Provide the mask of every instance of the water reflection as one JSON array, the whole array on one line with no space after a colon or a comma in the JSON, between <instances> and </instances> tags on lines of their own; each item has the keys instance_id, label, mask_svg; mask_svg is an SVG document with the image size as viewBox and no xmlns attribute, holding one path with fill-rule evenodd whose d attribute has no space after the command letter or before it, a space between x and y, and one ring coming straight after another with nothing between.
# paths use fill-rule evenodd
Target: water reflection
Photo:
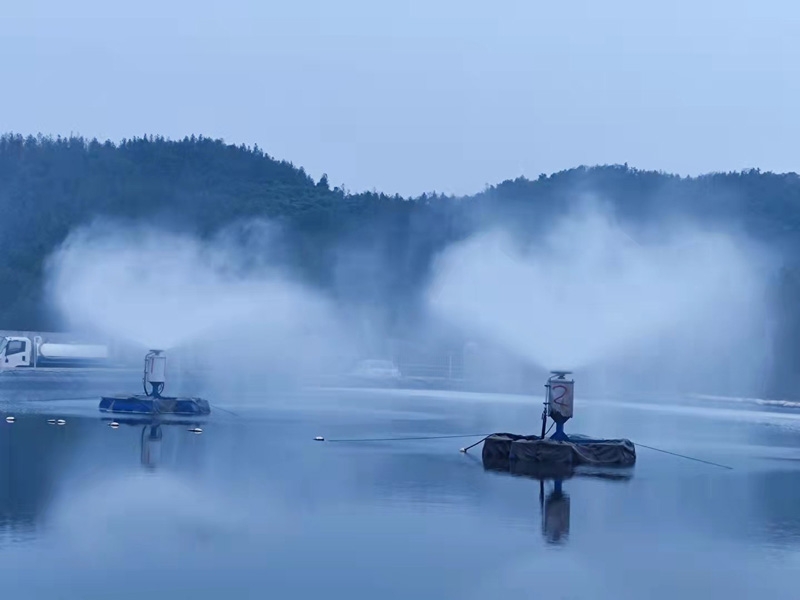
<instances>
[{"instance_id":1,"label":"water reflection","mask_svg":"<svg viewBox=\"0 0 800 600\"><path fill-rule=\"evenodd\" d=\"M140 441L140 464L147 470L153 471L162 463L162 442L165 428L172 427L186 429L194 433L201 433L201 422L197 421L158 417L143 417L109 418L105 417L101 419L114 428L124 426L141 428Z\"/></svg>"},{"instance_id":2,"label":"water reflection","mask_svg":"<svg viewBox=\"0 0 800 600\"><path fill-rule=\"evenodd\" d=\"M154 469L157 463L160 462L161 454L161 448L162 432L160 423L143 426L141 437L141 464L147 468Z\"/></svg>"},{"instance_id":3,"label":"water reflection","mask_svg":"<svg viewBox=\"0 0 800 600\"><path fill-rule=\"evenodd\" d=\"M317 433L364 438L391 433L402 435L489 430L466 420L464 406L433 401L428 410L420 400L387 405L374 398L373 406L311 411L266 410L240 418L215 417L206 421L100 416L94 403L79 417L64 414L62 406L26 416L17 410L13 426L0 417L0 543L8 575L4 580L6 596L79 599L118 597L217 597L220 588L232 597L261 598L269 594L300 599L325 596L360 598L452 597L467 600L495 595L528 597L532 580L552 597L612 598L744 597L792 597L795 587L787 561L796 561L800 544L800 463L762 459L738 464L729 455L707 456L736 464L730 472L656 453L643 453L636 470L580 467L566 471L514 471L482 467L480 455L462 454L451 440L323 444L311 441ZM676 427L675 449L694 440L724 439L730 447L761 426L753 421L743 433L740 422L685 419L685 428ZM634 439L642 438L635 412L624 424ZM130 590L118 583L131 577L131 568L144 574ZM67 426L47 425L48 418L66 416ZM59 571L43 578L42 564ZM506 409L481 406L488 416ZM188 430L199 425L207 431L198 436ZM28 526L27 543L18 543ZM741 445L741 456L754 449Z\"/></svg>"},{"instance_id":4,"label":"water reflection","mask_svg":"<svg viewBox=\"0 0 800 600\"><path fill-rule=\"evenodd\" d=\"M27 540L35 535L41 517L46 511L62 469L69 460L72 450L70 440L76 429L47 424L46 419L20 415L16 416L13 424L6 423L4 413L0 418L2 429L0 433L0 533L5 541Z\"/></svg>"},{"instance_id":5,"label":"water reflection","mask_svg":"<svg viewBox=\"0 0 800 600\"><path fill-rule=\"evenodd\" d=\"M562 490L563 480L555 479L553 487L545 500L545 481L540 479L540 502L542 517L542 532L547 542L556 544L567 541L569 535L570 521L570 497Z\"/></svg>"},{"instance_id":6,"label":"water reflection","mask_svg":"<svg viewBox=\"0 0 800 600\"><path fill-rule=\"evenodd\" d=\"M542 470L537 474L530 470L523 476L539 480L539 495L542 524L542 534L548 544L562 544L567 542L569 538L571 517L571 497L564 489L564 482L574 477L595 478L618 482L626 482L633 478L632 470L621 471L617 470L592 470L582 471L575 469L562 469L560 473L552 469ZM546 496L545 491L548 483L553 483Z\"/></svg>"},{"instance_id":7,"label":"water reflection","mask_svg":"<svg viewBox=\"0 0 800 600\"><path fill-rule=\"evenodd\" d=\"M548 544L565 544L569 538L571 515L571 497L564 489L564 482L575 477L601 479L616 482L627 482L633 478L633 468L605 467L550 465L539 463L510 462L499 460L493 460L491 455L484 455L482 463L485 470L489 472L506 473L512 476L539 480L539 494L542 534Z\"/></svg>"}]
</instances>

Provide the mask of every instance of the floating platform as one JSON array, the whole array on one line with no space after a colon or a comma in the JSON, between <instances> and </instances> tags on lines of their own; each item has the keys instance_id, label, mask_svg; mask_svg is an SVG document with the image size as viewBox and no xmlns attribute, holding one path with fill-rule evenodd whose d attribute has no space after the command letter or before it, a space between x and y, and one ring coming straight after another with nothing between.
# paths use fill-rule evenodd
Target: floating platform
<instances>
[{"instance_id":1,"label":"floating platform","mask_svg":"<svg viewBox=\"0 0 800 600\"><path fill-rule=\"evenodd\" d=\"M161 415L165 414L178 415L207 416L211 412L209 402L201 398L185 397L165 397L159 398L142 395L130 395L123 394L114 396L102 396L98 409L103 412L153 415Z\"/></svg>"},{"instance_id":2,"label":"floating platform","mask_svg":"<svg viewBox=\"0 0 800 600\"><path fill-rule=\"evenodd\" d=\"M558 441L537 436L527 436L508 433L496 433L485 438L483 446L482 457L485 468L492 470L500 470L520 474L528 474L547 475L550 471L554 474L570 472L576 467L585 465L595 467L630 467L636 463L636 451L633 443L626 439L595 439L581 436L571 435L568 441Z\"/></svg>"}]
</instances>

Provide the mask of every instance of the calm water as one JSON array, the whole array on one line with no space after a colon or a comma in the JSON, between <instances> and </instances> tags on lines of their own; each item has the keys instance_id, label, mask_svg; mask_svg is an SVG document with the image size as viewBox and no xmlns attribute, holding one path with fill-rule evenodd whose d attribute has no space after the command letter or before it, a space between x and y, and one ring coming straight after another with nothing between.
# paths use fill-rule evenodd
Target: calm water
<instances>
[{"instance_id":1,"label":"calm water","mask_svg":"<svg viewBox=\"0 0 800 600\"><path fill-rule=\"evenodd\" d=\"M641 449L632 479L616 481L577 476L563 483L564 498L554 497L554 482L545 482L549 526L544 526L539 481L483 471L478 446L471 457L457 451L472 440L454 439L359 443L312 441L317 434L329 439L437 435L499 431L536 432L540 400L517 397L441 393L333 390L276 397L210 398L237 416L216 410L199 435L188 431L188 424L162 426L160 442L149 442L147 425L131 423L112 430L96 410L96 401L71 400L44 402L21 390L0 398L2 409L18 418L14 425L0 421L0 548L4 598L454 598L462 600L502 596L566 598L798 598L800 560L800 411L768 411L749 405L580 401L572 432L623 437L733 466L726 470ZM65 418L64 426L48 424L47 418Z\"/></svg>"}]
</instances>

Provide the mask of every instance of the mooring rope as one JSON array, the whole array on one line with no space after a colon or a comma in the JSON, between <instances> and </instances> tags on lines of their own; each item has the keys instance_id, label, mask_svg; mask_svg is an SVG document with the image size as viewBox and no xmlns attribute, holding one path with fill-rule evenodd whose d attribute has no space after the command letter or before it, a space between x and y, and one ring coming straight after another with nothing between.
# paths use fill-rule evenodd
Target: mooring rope
<instances>
[{"instance_id":1,"label":"mooring rope","mask_svg":"<svg viewBox=\"0 0 800 600\"><path fill-rule=\"evenodd\" d=\"M240 415L239 414L229 410L222 408L215 404L213 405L209 403L209 406L215 410L218 410L229 414L236 417L240 417Z\"/></svg>"},{"instance_id":2,"label":"mooring rope","mask_svg":"<svg viewBox=\"0 0 800 600\"><path fill-rule=\"evenodd\" d=\"M101 396L99 395L95 396L68 397L44 398L25 398L24 401L29 402L49 402L66 401L89 400L96 400Z\"/></svg>"},{"instance_id":3,"label":"mooring rope","mask_svg":"<svg viewBox=\"0 0 800 600\"><path fill-rule=\"evenodd\" d=\"M658 452L706 464L729 470L733 470L733 467L693 457L686 455L673 452L645 445L640 443L634 442L635 445Z\"/></svg>"},{"instance_id":4,"label":"mooring rope","mask_svg":"<svg viewBox=\"0 0 800 600\"><path fill-rule=\"evenodd\" d=\"M469 446L464 448L460 449L460 452L465 453L470 449L485 441L489 436L487 436Z\"/></svg>"},{"instance_id":5,"label":"mooring rope","mask_svg":"<svg viewBox=\"0 0 800 600\"><path fill-rule=\"evenodd\" d=\"M479 443L484 440L492 434L478 433L480 434L439 435L435 436L394 437L388 438L362 438L340 439L334 439L314 438L318 441L337 442L372 442L395 441L418 440L425 440L446 439L461 438L480 437L484 438L475 444Z\"/></svg>"}]
</instances>

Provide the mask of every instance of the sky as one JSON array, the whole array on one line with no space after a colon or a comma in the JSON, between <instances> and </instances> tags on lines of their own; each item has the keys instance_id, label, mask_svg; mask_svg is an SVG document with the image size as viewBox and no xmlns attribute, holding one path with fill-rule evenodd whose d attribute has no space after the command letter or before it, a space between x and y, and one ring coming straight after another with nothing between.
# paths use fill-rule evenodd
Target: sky
<instances>
[{"instance_id":1,"label":"sky","mask_svg":"<svg viewBox=\"0 0 800 600\"><path fill-rule=\"evenodd\" d=\"M113 140L153 133L175 138L198 133L237 144L257 145L276 158L289 160L317 178L326 172L332 185L410 195L426 192L469 194L506 179L548 173L581 165L620 164L687 175L752 168L782 172L799 170L800 148L800 2L764 0L581 1L487 0L289 0L278 3L267 0L141 0L130 4L94 0L27 0L0 5L0 131L26 134L81 135Z\"/></svg>"}]
</instances>

